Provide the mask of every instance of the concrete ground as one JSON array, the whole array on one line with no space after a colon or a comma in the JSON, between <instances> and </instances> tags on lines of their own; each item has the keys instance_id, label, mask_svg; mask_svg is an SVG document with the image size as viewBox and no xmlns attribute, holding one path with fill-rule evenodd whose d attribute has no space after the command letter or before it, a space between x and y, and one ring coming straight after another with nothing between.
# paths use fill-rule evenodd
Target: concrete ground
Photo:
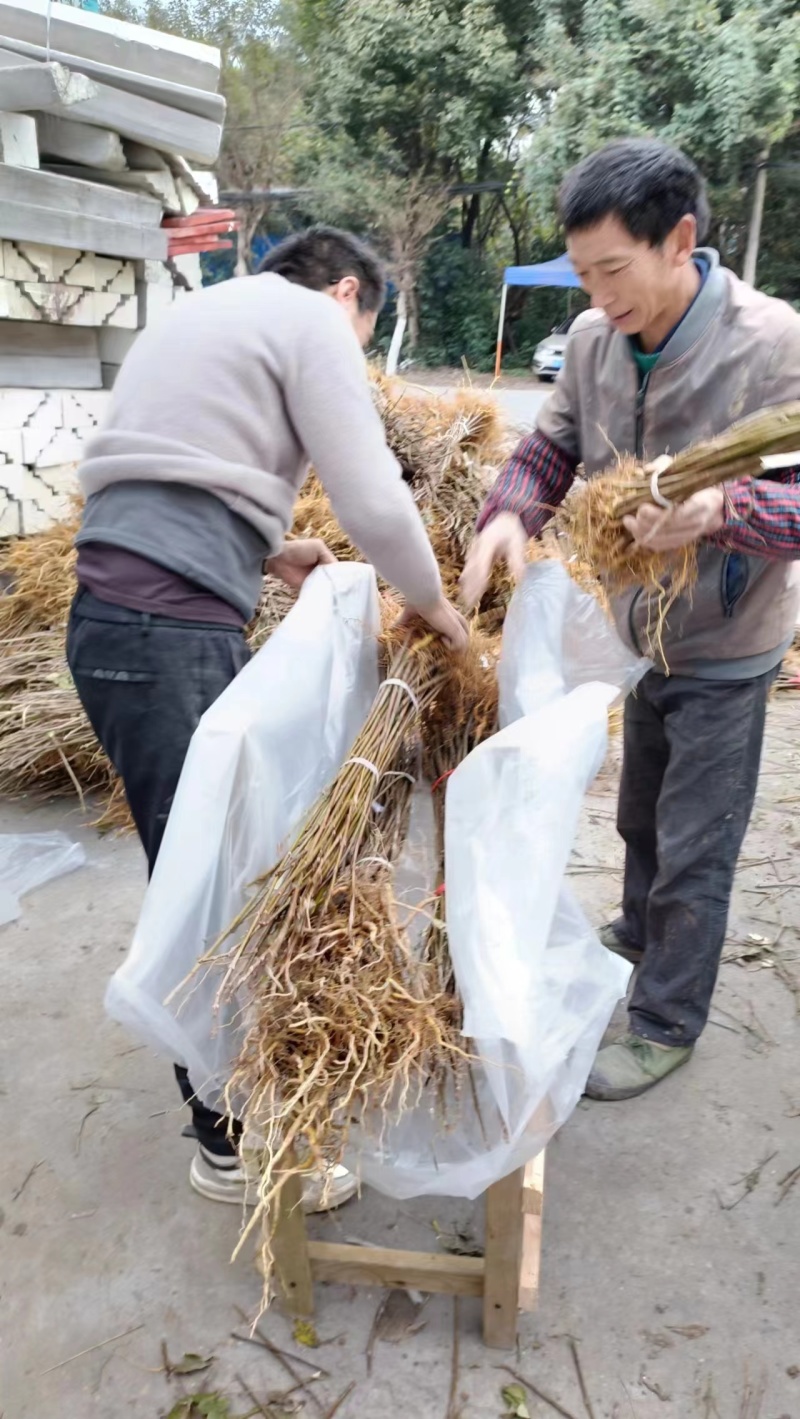
<instances>
[{"instance_id":1,"label":"concrete ground","mask_svg":"<svg viewBox=\"0 0 800 1419\"><path fill-rule=\"evenodd\" d=\"M581 1104L548 1151L540 1309L522 1319L516 1355L484 1350L477 1302L461 1301L452 1404L453 1302L435 1297L415 1319L376 1336L370 1374L365 1353L381 1293L330 1286L318 1288L318 1350L304 1350L277 1309L262 1319L263 1334L290 1356L294 1372L309 1375L307 1360L326 1374L269 1412L264 1400L295 1385L273 1353L239 1339L259 1300L259 1280L248 1255L230 1264L240 1216L191 1194L187 1179L192 1144L183 1139L170 1068L103 1017L102 993L131 936L144 886L143 862L134 840L98 837L65 805L0 807L0 832L27 832L62 827L86 844L90 865L29 895L21 922L0 929L0 1412L4 1419L146 1419L296 1412L318 1419L380 1419L388 1413L424 1419L494 1419L507 1409L500 1391L515 1382L505 1364L532 1383L523 1412L542 1419L800 1419L800 1340L797 1247L800 1216L800 1094L798 895L796 806L800 799L799 701L788 697L773 704L758 807L738 876L729 948L753 959L723 964L710 1026L689 1066L646 1097L622 1105ZM460 1201L394 1204L370 1193L316 1226L318 1235L429 1249L437 1244L433 1227L480 1233L480 1208ZM619 897L620 850L614 835L614 765L588 798L572 867L576 888L598 922L607 916ZM165 1375L162 1341L173 1365L189 1351L214 1360L208 1369L186 1377ZM179 1397L201 1391L218 1398L190 1411ZM573 1353L580 1361L587 1396L583 1399Z\"/></svg>"}]
</instances>

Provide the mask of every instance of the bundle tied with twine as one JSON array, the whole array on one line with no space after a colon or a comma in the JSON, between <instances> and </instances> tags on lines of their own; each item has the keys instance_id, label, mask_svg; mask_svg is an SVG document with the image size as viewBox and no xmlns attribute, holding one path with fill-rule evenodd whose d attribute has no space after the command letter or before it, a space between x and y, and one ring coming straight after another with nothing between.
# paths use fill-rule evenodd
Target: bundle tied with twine
<instances>
[{"instance_id":1,"label":"bundle tied with twine","mask_svg":"<svg viewBox=\"0 0 800 1419\"><path fill-rule=\"evenodd\" d=\"M472 1083L470 1046L461 1036L462 1010L448 951L444 905L444 785L451 770L497 727L497 639L473 628L467 654L455 658L420 625L402 632L392 626L397 608L386 598L381 646L386 672L369 715L342 768L313 807L288 851L258 883L246 906L198 969L222 971L217 1004L236 1002L245 1031L227 1091L227 1108L241 1118L259 1160L259 1205L239 1243L266 1217L261 1236L263 1274L268 1285L272 1267L270 1224L287 1177L310 1166L325 1167L341 1162L354 1124L380 1132L427 1094L444 1128L457 1122L448 1112ZM428 899L410 908L397 903L393 878L406 835L413 787L419 782L429 785L435 798L435 874Z\"/></svg>"},{"instance_id":2,"label":"bundle tied with twine","mask_svg":"<svg viewBox=\"0 0 800 1419\"><path fill-rule=\"evenodd\" d=\"M8 542L0 551L0 742L0 792L9 797L76 793L81 803L93 796L101 798L100 828L127 829L132 823L120 783L97 741L80 704L65 659L66 622L75 587L75 537L81 521L79 499L70 518L44 532ZM373 374L373 394L391 446L416 499L442 563L445 583L453 592L477 509L507 449L507 437L493 397L468 388L443 397ZM342 561L362 559L341 530L321 486L312 475L304 487L296 509L294 535L322 537ZM294 604L297 595L275 579L267 577L259 610L247 633L250 647L257 651ZM498 630L508 589L500 576L485 601L485 621Z\"/></svg>"},{"instance_id":3,"label":"bundle tied with twine","mask_svg":"<svg viewBox=\"0 0 800 1419\"><path fill-rule=\"evenodd\" d=\"M800 402L792 402L761 411L740 421L715 438L696 442L671 460L653 483L654 470L629 457L619 458L609 471L590 479L568 498L556 519L556 527L567 536L579 564L590 567L612 595L642 585L658 599L660 625L677 598L692 587L698 573L695 543L677 552L657 552L634 544L622 520L659 496L669 504L679 504L703 489L762 473L762 459L768 455L791 452L800 447Z\"/></svg>"}]
</instances>

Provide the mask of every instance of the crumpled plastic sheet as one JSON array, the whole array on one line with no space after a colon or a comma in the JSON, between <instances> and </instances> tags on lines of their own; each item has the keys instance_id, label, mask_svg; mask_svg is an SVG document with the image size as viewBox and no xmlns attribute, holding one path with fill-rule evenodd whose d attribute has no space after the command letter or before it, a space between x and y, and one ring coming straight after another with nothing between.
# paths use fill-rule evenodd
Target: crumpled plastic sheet
<instances>
[{"instance_id":1,"label":"crumpled plastic sheet","mask_svg":"<svg viewBox=\"0 0 800 1419\"><path fill-rule=\"evenodd\" d=\"M630 965L603 949L564 879L583 798L606 754L608 707L630 690L649 665L626 651L595 599L579 590L558 563L531 566L508 611L500 670L501 730L465 759L446 786L446 895L450 951L465 1010L464 1030L476 1058L459 1098L426 1094L394 1124L365 1117L354 1134L349 1161L367 1182L396 1199L426 1194L477 1197L486 1187L536 1155L568 1117L582 1092L596 1049L630 975ZM169 1057L187 1065L195 1090L217 1108L240 1040L237 1004L215 1008L219 973L208 968L186 977L245 903L250 882L277 860L304 816L345 758L377 691L378 604L374 575L369 567L340 565L315 572L285 622L203 719L195 734L130 952L110 983L105 1003L112 1016ZM419 889L425 810L415 818L412 875Z\"/></svg>"},{"instance_id":2,"label":"crumpled plastic sheet","mask_svg":"<svg viewBox=\"0 0 800 1419\"><path fill-rule=\"evenodd\" d=\"M0 835L0 926L16 920L22 915L21 897L47 882L83 866L86 860L84 848L80 844L73 842L63 832Z\"/></svg>"}]
</instances>

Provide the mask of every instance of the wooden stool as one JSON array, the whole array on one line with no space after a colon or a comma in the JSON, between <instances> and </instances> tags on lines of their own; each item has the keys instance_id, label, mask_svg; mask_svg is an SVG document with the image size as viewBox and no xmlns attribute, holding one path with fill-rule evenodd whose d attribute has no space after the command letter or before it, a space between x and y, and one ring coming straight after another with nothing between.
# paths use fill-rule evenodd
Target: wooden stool
<instances>
[{"instance_id":1,"label":"wooden stool","mask_svg":"<svg viewBox=\"0 0 800 1419\"><path fill-rule=\"evenodd\" d=\"M296 1174L289 1178L282 1191L279 1213L271 1239L278 1285L287 1311L292 1317L303 1318L314 1315L314 1280L365 1286L374 1286L483 1297L483 1339L488 1346L509 1349L516 1344L518 1310L532 1311L537 1306L545 1155L543 1151L533 1162L490 1187L486 1194L486 1240L484 1257L466 1257L440 1252L422 1252L308 1240L301 1200L301 1178Z\"/></svg>"}]
</instances>

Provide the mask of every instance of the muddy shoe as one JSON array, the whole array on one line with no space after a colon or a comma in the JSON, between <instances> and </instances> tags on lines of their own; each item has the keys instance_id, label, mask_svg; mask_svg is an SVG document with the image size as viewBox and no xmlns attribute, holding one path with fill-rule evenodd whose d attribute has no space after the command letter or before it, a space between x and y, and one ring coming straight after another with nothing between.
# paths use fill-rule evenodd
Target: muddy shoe
<instances>
[{"instance_id":1,"label":"muddy shoe","mask_svg":"<svg viewBox=\"0 0 800 1419\"><path fill-rule=\"evenodd\" d=\"M642 1094L680 1066L687 1062L693 1051L693 1046L679 1047L661 1046L629 1033L599 1051L585 1089L585 1095L591 1099L607 1101L619 1101Z\"/></svg>"},{"instance_id":2,"label":"muddy shoe","mask_svg":"<svg viewBox=\"0 0 800 1419\"><path fill-rule=\"evenodd\" d=\"M623 934L616 923L609 923L597 929L597 935L601 943L607 949L633 964L638 964L643 959L644 951L633 946Z\"/></svg>"}]
</instances>

